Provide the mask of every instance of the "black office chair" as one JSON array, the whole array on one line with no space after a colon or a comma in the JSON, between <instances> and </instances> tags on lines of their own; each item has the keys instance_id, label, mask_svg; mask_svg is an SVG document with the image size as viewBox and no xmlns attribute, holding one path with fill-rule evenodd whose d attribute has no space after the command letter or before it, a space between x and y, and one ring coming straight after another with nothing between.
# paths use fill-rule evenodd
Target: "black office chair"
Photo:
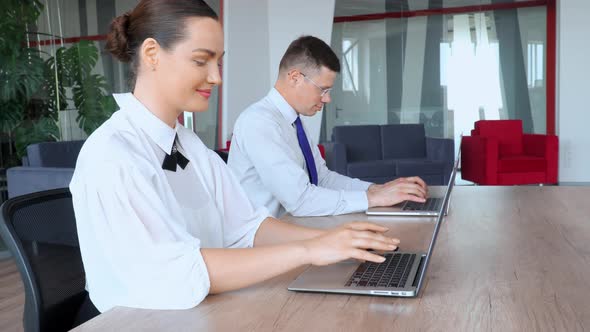
<instances>
[{"instance_id":1,"label":"black office chair","mask_svg":"<svg viewBox=\"0 0 590 332\"><path fill-rule=\"evenodd\" d=\"M83 322L78 316L81 307L89 294L85 291L85 276L79 246L71 195L68 189L64 188L29 194L10 199L1 205L0 234L14 257L23 281L25 290L25 306L23 320L25 331L67 331Z\"/></svg>"},{"instance_id":2,"label":"black office chair","mask_svg":"<svg viewBox=\"0 0 590 332\"><path fill-rule=\"evenodd\" d=\"M214 150L225 163L227 163L228 159L228 152L219 150Z\"/></svg>"}]
</instances>

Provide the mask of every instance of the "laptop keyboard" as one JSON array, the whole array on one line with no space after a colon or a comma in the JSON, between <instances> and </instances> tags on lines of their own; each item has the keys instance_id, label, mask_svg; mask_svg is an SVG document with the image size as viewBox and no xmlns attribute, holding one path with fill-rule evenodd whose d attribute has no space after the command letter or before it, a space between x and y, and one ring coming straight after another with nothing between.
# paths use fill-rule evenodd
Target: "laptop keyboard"
<instances>
[{"instance_id":1,"label":"laptop keyboard","mask_svg":"<svg viewBox=\"0 0 590 332\"><path fill-rule=\"evenodd\" d=\"M398 253L387 253L383 256L387 259L382 263L365 262L360 265L345 285L347 287L405 287L413 263L416 258L416 254Z\"/></svg>"},{"instance_id":2,"label":"laptop keyboard","mask_svg":"<svg viewBox=\"0 0 590 332\"><path fill-rule=\"evenodd\" d=\"M411 201L406 201L404 204L402 209L406 211L438 211L441 203L442 203L442 198L429 198L423 203Z\"/></svg>"}]
</instances>

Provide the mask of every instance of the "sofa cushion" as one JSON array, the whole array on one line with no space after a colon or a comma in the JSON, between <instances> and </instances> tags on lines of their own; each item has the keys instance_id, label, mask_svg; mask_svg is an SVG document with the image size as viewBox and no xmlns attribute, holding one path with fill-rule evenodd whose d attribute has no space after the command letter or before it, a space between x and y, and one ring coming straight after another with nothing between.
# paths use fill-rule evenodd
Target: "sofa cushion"
<instances>
[{"instance_id":1,"label":"sofa cushion","mask_svg":"<svg viewBox=\"0 0 590 332\"><path fill-rule=\"evenodd\" d=\"M360 125L358 126L336 126L333 130L333 141L336 142L345 144L346 148L346 154L348 162L379 160L383 159L381 149L381 133L380 126L376 125Z\"/></svg>"},{"instance_id":2,"label":"sofa cushion","mask_svg":"<svg viewBox=\"0 0 590 332\"><path fill-rule=\"evenodd\" d=\"M385 177L369 177L359 178L360 180L377 184L383 184L396 179L398 177L394 175L391 176Z\"/></svg>"},{"instance_id":3,"label":"sofa cushion","mask_svg":"<svg viewBox=\"0 0 590 332\"><path fill-rule=\"evenodd\" d=\"M522 155L518 156L508 156L500 157L498 164L498 172L505 173L530 172L544 172L546 169L546 161L543 157L527 156Z\"/></svg>"},{"instance_id":4,"label":"sofa cushion","mask_svg":"<svg viewBox=\"0 0 590 332\"><path fill-rule=\"evenodd\" d=\"M381 141L383 157L384 160L402 158L422 158L426 156L426 139L424 125L422 124L393 124L381 126Z\"/></svg>"},{"instance_id":5,"label":"sofa cushion","mask_svg":"<svg viewBox=\"0 0 590 332\"><path fill-rule=\"evenodd\" d=\"M445 179L445 175L441 174L423 174L419 176L427 185L432 186L438 186L442 185L446 186L448 183L449 179Z\"/></svg>"},{"instance_id":6,"label":"sofa cushion","mask_svg":"<svg viewBox=\"0 0 590 332\"><path fill-rule=\"evenodd\" d=\"M419 159L387 160L396 164L396 174L403 177L412 176L435 175L443 174L445 171L445 167L447 163L443 161L434 161L421 158Z\"/></svg>"},{"instance_id":7,"label":"sofa cushion","mask_svg":"<svg viewBox=\"0 0 590 332\"><path fill-rule=\"evenodd\" d=\"M45 142L29 145L27 148L27 154L29 166L46 167L75 167L78 155L85 141L78 141L50 142Z\"/></svg>"},{"instance_id":8,"label":"sofa cushion","mask_svg":"<svg viewBox=\"0 0 590 332\"><path fill-rule=\"evenodd\" d=\"M74 172L74 168L35 167L22 166L7 169L7 186L9 198L30 193L53 189L68 187Z\"/></svg>"},{"instance_id":9,"label":"sofa cushion","mask_svg":"<svg viewBox=\"0 0 590 332\"><path fill-rule=\"evenodd\" d=\"M480 136L486 136L497 137L499 142L499 156L520 155L523 153L523 137L522 120L481 120L475 122L475 127Z\"/></svg>"},{"instance_id":10,"label":"sofa cushion","mask_svg":"<svg viewBox=\"0 0 590 332\"><path fill-rule=\"evenodd\" d=\"M385 177L392 177L396 175L395 166L394 164L388 161L378 160L373 161L362 161L358 162L348 163L347 175L354 178Z\"/></svg>"}]
</instances>

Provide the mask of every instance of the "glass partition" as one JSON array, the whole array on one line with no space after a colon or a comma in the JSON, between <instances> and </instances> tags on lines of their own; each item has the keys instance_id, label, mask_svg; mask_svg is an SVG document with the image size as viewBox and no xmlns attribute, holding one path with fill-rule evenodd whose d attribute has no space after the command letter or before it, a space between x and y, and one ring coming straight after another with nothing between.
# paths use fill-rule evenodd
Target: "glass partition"
<instances>
[{"instance_id":1,"label":"glass partition","mask_svg":"<svg viewBox=\"0 0 590 332\"><path fill-rule=\"evenodd\" d=\"M428 136L458 139L461 134L469 134L474 122L480 119L523 119L524 132L541 133L546 132L546 6L480 11L452 14L432 14L409 17L389 18L341 22L337 17L333 28L332 47L342 61L342 70L332 91L332 102L325 107L321 141L331 141L332 127L344 125L410 123L424 123ZM405 11L409 8L401 2L393 2L387 11Z\"/></svg>"}]
</instances>

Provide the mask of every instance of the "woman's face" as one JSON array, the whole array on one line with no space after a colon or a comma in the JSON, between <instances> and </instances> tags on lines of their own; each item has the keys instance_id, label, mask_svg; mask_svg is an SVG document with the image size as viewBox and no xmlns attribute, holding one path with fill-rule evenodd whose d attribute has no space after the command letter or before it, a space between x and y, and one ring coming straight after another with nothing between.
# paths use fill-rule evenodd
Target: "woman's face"
<instances>
[{"instance_id":1,"label":"woman's face","mask_svg":"<svg viewBox=\"0 0 590 332\"><path fill-rule=\"evenodd\" d=\"M224 53L223 48L223 32L219 22L210 18L188 18L185 23L185 38L178 42L169 50L162 50L158 56L158 65L155 75L158 89L167 104L178 111L198 112L207 111L212 87L221 84L221 79L219 67L221 59Z\"/></svg>"}]
</instances>

